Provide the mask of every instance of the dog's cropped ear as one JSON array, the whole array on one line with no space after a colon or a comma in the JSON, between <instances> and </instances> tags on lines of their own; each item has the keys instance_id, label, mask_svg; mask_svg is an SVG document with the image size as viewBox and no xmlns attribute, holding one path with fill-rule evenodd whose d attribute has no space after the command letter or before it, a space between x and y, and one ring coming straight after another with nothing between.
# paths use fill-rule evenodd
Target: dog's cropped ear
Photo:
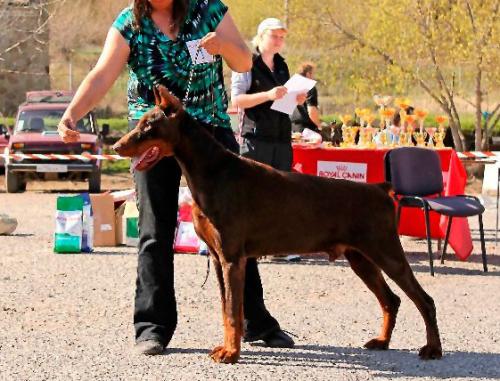
<instances>
[{"instance_id":1,"label":"dog's cropped ear","mask_svg":"<svg viewBox=\"0 0 500 381\"><path fill-rule=\"evenodd\" d=\"M166 87L162 85L158 85L156 88L159 94L159 96L161 100L159 105L162 109L166 109L168 107L172 108L174 112L182 108L182 104L179 99L169 92Z\"/></svg>"}]
</instances>

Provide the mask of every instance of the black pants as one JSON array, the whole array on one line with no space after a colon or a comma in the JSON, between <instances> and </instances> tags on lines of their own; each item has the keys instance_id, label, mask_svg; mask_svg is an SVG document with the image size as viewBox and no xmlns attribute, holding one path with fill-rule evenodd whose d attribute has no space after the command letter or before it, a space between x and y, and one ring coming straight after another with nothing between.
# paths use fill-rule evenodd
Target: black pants
<instances>
[{"instance_id":1,"label":"black pants","mask_svg":"<svg viewBox=\"0 0 500 381\"><path fill-rule=\"evenodd\" d=\"M293 152L291 143L281 142L272 142L264 141L254 138L245 138L241 150L241 155L261 163L267 164L278 170L287 171L291 171L293 156Z\"/></svg>"},{"instance_id":2,"label":"black pants","mask_svg":"<svg viewBox=\"0 0 500 381\"><path fill-rule=\"evenodd\" d=\"M139 246L134 317L135 336L137 341L156 339L167 345L173 335L177 322L177 314L174 284L173 243L177 219L178 193L181 174L180 168L174 158L164 158L151 169L145 172L136 171L134 174L139 212ZM261 282L256 259L247 259L244 298L244 307L246 334L252 336L264 332L271 332L280 328L278 322L270 314L265 307ZM231 151L237 152L239 147L231 130L215 129L214 134L215 138Z\"/></svg>"}]
</instances>

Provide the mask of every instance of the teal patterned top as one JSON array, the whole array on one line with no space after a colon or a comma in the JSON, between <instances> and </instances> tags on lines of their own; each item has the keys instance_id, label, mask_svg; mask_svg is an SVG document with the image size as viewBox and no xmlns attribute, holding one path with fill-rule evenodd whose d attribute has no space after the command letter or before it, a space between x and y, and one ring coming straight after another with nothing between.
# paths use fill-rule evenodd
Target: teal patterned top
<instances>
[{"instance_id":1,"label":"teal patterned top","mask_svg":"<svg viewBox=\"0 0 500 381\"><path fill-rule=\"evenodd\" d=\"M179 30L177 38L174 42L158 28L151 18L144 17L139 28L135 29L133 25L134 17L132 8L128 7L124 9L113 23L113 27L117 29L126 40L130 48L130 54L128 60L129 75L128 88L129 119L134 120L139 119L143 114L154 106L153 86L157 84L163 84L182 101L186 93L190 74L194 66L193 76L187 100L185 106L190 115L199 121L213 126L230 128L230 120L227 111L228 102L223 80L222 60L217 56L215 62L193 65L186 42L204 37L208 33L215 30L229 8L219 0L190 0L189 10L186 18Z\"/></svg>"}]
</instances>

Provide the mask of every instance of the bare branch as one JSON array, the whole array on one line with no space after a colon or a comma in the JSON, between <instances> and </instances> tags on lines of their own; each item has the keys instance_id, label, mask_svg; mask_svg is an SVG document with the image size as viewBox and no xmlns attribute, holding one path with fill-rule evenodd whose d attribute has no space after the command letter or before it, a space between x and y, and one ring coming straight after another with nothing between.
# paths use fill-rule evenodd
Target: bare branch
<instances>
[{"instance_id":1,"label":"bare branch","mask_svg":"<svg viewBox=\"0 0 500 381\"><path fill-rule=\"evenodd\" d=\"M358 43L360 46L368 48L381 57L387 64L392 65L400 69L400 70L411 78L417 81L422 88L439 104L444 108L445 104L438 94L434 93L430 87L412 70L404 66L395 60L391 55L365 40L360 36L347 30L342 24L335 19L331 13L328 7L326 11L332 25L341 33L348 38Z\"/></svg>"}]
</instances>

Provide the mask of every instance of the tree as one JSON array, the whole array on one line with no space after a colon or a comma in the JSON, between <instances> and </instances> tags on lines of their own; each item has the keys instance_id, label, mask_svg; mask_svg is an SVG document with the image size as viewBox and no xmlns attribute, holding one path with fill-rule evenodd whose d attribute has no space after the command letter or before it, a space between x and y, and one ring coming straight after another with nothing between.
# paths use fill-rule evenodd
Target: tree
<instances>
[{"instance_id":1,"label":"tree","mask_svg":"<svg viewBox=\"0 0 500 381\"><path fill-rule=\"evenodd\" d=\"M460 68L464 67L472 71L475 82L474 105L476 115L475 144L476 149L486 148L490 131L499 123L500 102L497 102L483 120L484 95L487 88L494 89L495 81L499 76L499 66L493 64L499 60L500 0L402 0L397 2L386 0L370 0L361 2L353 0L348 15L333 11L340 4L334 1L325 7L325 23L331 30L356 43L364 53L380 58L389 72L400 74L417 84L434 100L449 118L454 143L457 150L464 150L465 143L456 99L462 94L467 94L467 89L457 87L457 76ZM364 20L363 28L359 28L358 20ZM428 64L431 70L421 70ZM354 14L357 20L350 19Z\"/></svg>"}]
</instances>

